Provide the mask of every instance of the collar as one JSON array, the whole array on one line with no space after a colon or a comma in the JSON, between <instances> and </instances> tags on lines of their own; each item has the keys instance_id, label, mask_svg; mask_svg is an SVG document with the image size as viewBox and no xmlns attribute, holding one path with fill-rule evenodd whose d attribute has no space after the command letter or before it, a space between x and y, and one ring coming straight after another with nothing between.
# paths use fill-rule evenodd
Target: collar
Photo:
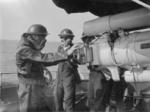
<instances>
[{"instance_id":1,"label":"collar","mask_svg":"<svg viewBox=\"0 0 150 112\"><path fill-rule=\"evenodd\" d=\"M19 42L18 48L20 46L26 46L30 47L34 49L34 46L33 45L26 37L22 36Z\"/></svg>"}]
</instances>

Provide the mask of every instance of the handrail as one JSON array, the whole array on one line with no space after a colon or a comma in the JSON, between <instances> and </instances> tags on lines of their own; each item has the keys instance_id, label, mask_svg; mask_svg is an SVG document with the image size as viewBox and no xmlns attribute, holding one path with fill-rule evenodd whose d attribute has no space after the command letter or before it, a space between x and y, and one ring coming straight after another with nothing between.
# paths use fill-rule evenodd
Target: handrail
<instances>
[{"instance_id":1,"label":"handrail","mask_svg":"<svg viewBox=\"0 0 150 112\"><path fill-rule=\"evenodd\" d=\"M2 88L3 84L2 86L3 81L2 77L4 76L2 75L9 74L16 74L17 76L17 72L0 72L0 103L2 100L2 92L3 86ZM86 74L85 75L88 73L84 72L86 73L81 72L80 74L84 74L82 75ZM49 72L56 73L57 73L57 71L51 71Z\"/></svg>"},{"instance_id":2,"label":"handrail","mask_svg":"<svg viewBox=\"0 0 150 112\"><path fill-rule=\"evenodd\" d=\"M0 74L17 74L17 72L10 72L12 73L8 72L0 72Z\"/></svg>"},{"instance_id":3,"label":"handrail","mask_svg":"<svg viewBox=\"0 0 150 112\"><path fill-rule=\"evenodd\" d=\"M17 74L17 72L0 72L0 74ZM88 74L85 72L81 72L81 74ZM58 72L56 71L49 71L52 72Z\"/></svg>"}]
</instances>

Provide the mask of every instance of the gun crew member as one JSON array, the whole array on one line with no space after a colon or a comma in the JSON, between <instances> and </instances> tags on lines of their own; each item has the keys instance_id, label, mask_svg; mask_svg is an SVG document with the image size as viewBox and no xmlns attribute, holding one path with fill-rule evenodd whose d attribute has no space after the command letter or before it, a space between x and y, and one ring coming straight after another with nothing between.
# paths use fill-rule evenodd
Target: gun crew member
<instances>
[{"instance_id":1,"label":"gun crew member","mask_svg":"<svg viewBox=\"0 0 150 112\"><path fill-rule=\"evenodd\" d=\"M80 82L80 77L77 70L78 66L75 60L71 59L60 63L58 66L58 71L56 85L55 92L55 96L56 110L57 112L61 111L72 112L74 111L75 101L75 85ZM58 52L62 54L72 48L73 44L72 42L74 35L72 31L70 29L66 28L67 29L63 29L59 35L62 43L63 44L58 47Z\"/></svg>"}]
</instances>

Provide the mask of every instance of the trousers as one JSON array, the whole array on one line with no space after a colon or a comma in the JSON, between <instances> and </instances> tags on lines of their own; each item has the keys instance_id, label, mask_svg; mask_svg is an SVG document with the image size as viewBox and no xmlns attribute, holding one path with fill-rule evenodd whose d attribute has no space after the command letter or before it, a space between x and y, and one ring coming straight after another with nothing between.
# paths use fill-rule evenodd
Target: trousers
<instances>
[{"instance_id":1,"label":"trousers","mask_svg":"<svg viewBox=\"0 0 150 112\"><path fill-rule=\"evenodd\" d=\"M89 78L88 93L88 103L90 110L90 111L95 112L104 112L105 108L105 100L104 102L105 98L104 100L106 89L105 78L103 73L99 71L90 71Z\"/></svg>"},{"instance_id":2,"label":"trousers","mask_svg":"<svg viewBox=\"0 0 150 112\"><path fill-rule=\"evenodd\" d=\"M72 81L69 77L65 80L61 80L60 82L60 80L56 83L55 92L55 100L56 112L63 111L65 110L65 112L73 112L75 107L75 83L73 79Z\"/></svg>"},{"instance_id":3,"label":"trousers","mask_svg":"<svg viewBox=\"0 0 150 112\"><path fill-rule=\"evenodd\" d=\"M51 101L51 102L52 103L48 102L48 98L46 94L45 95L45 91L46 87L43 85L30 84L26 83L21 83L20 81L19 86L18 94L19 102L20 112L52 112L50 111L54 110L54 106L52 105L51 104L53 104L52 102L53 102L55 101ZM51 106L50 108L50 104L51 105Z\"/></svg>"}]
</instances>

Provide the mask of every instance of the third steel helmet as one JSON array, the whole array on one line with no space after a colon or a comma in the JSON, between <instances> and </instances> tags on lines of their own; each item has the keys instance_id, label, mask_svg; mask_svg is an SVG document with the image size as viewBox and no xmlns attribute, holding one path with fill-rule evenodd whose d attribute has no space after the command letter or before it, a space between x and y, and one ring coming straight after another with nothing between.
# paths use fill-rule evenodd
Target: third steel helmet
<instances>
[{"instance_id":1,"label":"third steel helmet","mask_svg":"<svg viewBox=\"0 0 150 112\"><path fill-rule=\"evenodd\" d=\"M26 33L25 31L25 34L31 34L44 35L48 35L49 33L47 31L46 27L40 24L35 24L31 25L28 29Z\"/></svg>"},{"instance_id":2,"label":"third steel helmet","mask_svg":"<svg viewBox=\"0 0 150 112\"><path fill-rule=\"evenodd\" d=\"M62 30L59 35L61 37L74 37L74 34L73 33L70 29L66 28Z\"/></svg>"}]
</instances>

